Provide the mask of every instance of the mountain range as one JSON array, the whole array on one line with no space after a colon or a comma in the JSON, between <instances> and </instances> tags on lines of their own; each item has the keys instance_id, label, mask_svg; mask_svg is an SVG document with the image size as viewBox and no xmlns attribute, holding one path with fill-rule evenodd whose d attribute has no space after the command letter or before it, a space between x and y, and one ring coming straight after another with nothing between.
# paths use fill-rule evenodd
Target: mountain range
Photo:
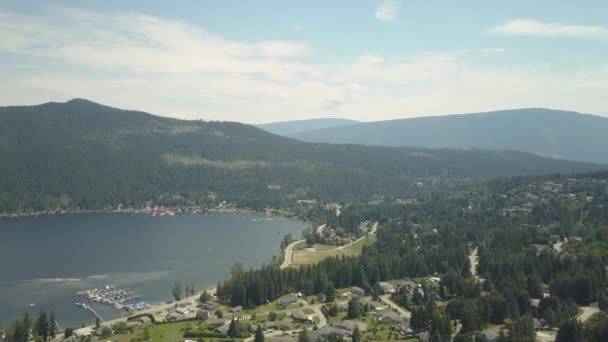
<instances>
[{"instance_id":1,"label":"mountain range","mask_svg":"<svg viewBox=\"0 0 608 342\"><path fill-rule=\"evenodd\" d=\"M600 116L564 111L539 108L508 110L480 113L424 117L350 124L305 130L292 129L293 133L283 134L302 141L347 144L356 144L386 146L412 146L430 148L448 148L467 149L472 148L498 150L517 150L553 158L583 161L608 164L608 118Z\"/></svg>"},{"instance_id":2,"label":"mountain range","mask_svg":"<svg viewBox=\"0 0 608 342\"><path fill-rule=\"evenodd\" d=\"M224 201L254 209L277 207L302 199L336 200L370 198L377 194L396 197L410 195L439 186L450 186L472 181L520 175L585 172L603 169L602 165L545 158L523 152L507 151L383 147L343 144L307 143L273 134L252 126L234 122L189 121L157 116L142 112L114 108L76 98L63 104L54 102L31 106L0 107L0 213L65 209L99 209L119 205L138 207L158 205L195 205L212 206Z\"/></svg>"},{"instance_id":3,"label":"mountain range","mask_svg":"<svg viewBox=\"0 0 608 342\"><path fill-rule=\"evenodd\" d=\"M254 125L257 127L272 133L285 136L296 135L314 130L359 123L359 121L335 118L318 118L320 119L296 120Z\"/></svg>"}]
</instances>

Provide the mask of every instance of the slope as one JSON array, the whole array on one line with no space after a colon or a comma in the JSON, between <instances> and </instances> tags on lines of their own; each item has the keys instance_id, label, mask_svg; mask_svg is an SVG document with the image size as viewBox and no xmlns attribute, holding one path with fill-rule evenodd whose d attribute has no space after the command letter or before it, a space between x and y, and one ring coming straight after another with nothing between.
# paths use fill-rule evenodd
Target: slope
<instances>
[{"instance_id":1,"label":"slope","mask_svg":"<svg viewBox=\"0 0 608 342\"><path fill-rule=\"evenodd\" d=\"M386 121L382 121L322 129L290 135L291 137L305 141L336 143L350 143L385 146L415 146L433 148L476 148L498 150L518 150L554 158L604 163L608 163L608 133L608 118L571 112L545 109L518 109L483 113L427 117Z\"/></svg>"},{"instance_id":2,"label":"slope","mask_svg":"<svg viewBox=\"0 0 608 342\"><path fill-rule=\"evenodd\" d=\"M272 133L285 136L296 134L308 131L352 124L359 123L359 121L335 118L318 118L320 119L297 120L254 125L257 127Z\"/></svg>"},{"instance_id":3,"label":"slope","mask_svg":"<svg viewBox=\"0 0 608 342\"><path fill-rule=\"evenodd\" d=\"M466 150L376 147L356 145L310 144L275 135L249 125L231 122L189 121L160 117L141 112L121 110L78 99L63 103L47 103L40 106L0 107L0 212L37 211L63 209L99 209L120 204L136 207L159 205L193 205L212 206L224 200L245 207L259 209L269 206L282 206L304 198L335 200L370 197L376 194L399 196L484 179L516 175L530 175L554 172L574 172L598 170L603 167L592 164L555 160L518 152L497 152L485 150Z\"/></svg>"}]
</instances>

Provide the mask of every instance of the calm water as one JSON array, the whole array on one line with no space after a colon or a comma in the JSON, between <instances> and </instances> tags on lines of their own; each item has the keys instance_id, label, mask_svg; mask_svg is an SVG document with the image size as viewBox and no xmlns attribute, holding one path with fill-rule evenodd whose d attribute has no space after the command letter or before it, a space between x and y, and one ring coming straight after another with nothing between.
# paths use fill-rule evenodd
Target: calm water
<instances>
[{"instance_id":1,"label":"calm water","mask_svg":"<svg viewBox=\"0 0 608 342\"><path fill-rule=\"evenodd\" d=\"M36 315L39 309L53 309L62 327L73 326L94 321L94 316L73 304L85 300L75 295L76 291L112 284L139 293L146 302L170 300L173 283L179 279L184 285L194 283L197 290L213 286L228 275L230 266L236 262L241 262L247 268L263 264L279 253L280 241L287 232L299 237L306 224L288 219L271 218L258 214L211 213L207 214L154 217L150 215L102 214L43 216L36 218L0 219L0 324L27 310ZM118 316L121 311L97 304L94 308L106 319Z\"/></svg>"}]
</instances>

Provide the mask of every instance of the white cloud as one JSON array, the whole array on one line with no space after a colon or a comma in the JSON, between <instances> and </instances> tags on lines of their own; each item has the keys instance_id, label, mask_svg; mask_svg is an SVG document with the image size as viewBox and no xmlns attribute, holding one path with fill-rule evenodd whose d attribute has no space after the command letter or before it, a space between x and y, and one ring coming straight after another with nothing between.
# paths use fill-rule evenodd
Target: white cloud
<instances>
[{"instance_id":1,"label":"white cloud","mask_svg":"<svg viewBox=\"0 0 608 342\"><path fill-rule=\"evenodd\" d=\"M301 42L268 40L247 43L218 36L187 23L136 14L111 15L67 10L54 16L24 16L0 12L0 53L7 52L19 57L17 63L0 66L0 105L7 105L62 101L77 97L86 98L113 106L184 118L208 118L249 122L265 122L326 116L373 120L521 107L550 107L604 114L608 113L605 95L608 91L608 68L606 64L567 68L502 66L483 66L474 62L479 51L440 51L397 56L385 56L378 53L353 56L351 61L339 65L306 62L306 56L316 49ZM500 53L495 48L485 53Z\"/></svg>"},{"instance_id":2,"label":"white cloud","mask_svg":"<svg viewBox=\"0 0 608 342\"><path fill-rule=\"evenodd\" d=\"M608 28L601 26L579 25L571 25L560 23L549 23L540 21L525 19L511 20L502 25L493 28L489 31L494 34L507 35L537 36L546 37L555 37L559 36L574 37L605 38L608 38Z\"/></svg>"},{"instance_id":3,"label":"white cloud","mask_svg":"<svg viewBox=\"0 0 608 342\"><path fill-rule=\"evenodd\" d=\"M375 15L376 18L382 21L391 21L395 19L397 15L399 9L397 3L393 0L383 0L383 1L376 10Z\"/></svg>"}]
</instances>

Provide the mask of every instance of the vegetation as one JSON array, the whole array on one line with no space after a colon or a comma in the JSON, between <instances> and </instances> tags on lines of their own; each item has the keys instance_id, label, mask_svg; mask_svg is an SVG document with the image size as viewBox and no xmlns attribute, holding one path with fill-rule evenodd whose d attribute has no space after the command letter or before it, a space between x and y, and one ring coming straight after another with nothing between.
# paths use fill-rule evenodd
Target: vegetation
<instances>
[{"instance_id":1,"label":"vegetation","mask_svg":"<svg viewBox=\"0 0 608 342\"><path fill-rule=\"evenodd\" d=\"M216 207L224 202L257 210L269 207L294 208L299 199L317 199L321 201L350 200L371 197L376 194L397 195L405 193L414 194L484 179L515 175L597 170L599 166L544 158L517 152L497 152L477 150L431 150L415 148L390 148L348 145L309 144L274 135L251 126L229 122L188 121L158 117L141 112L121 110L100 105L84 100L73 100L66 103L49 103L37 106L0 107L0 180L0 213L20 213L65 210L94 210L116 208L120 205L125 209L159 205L177 207L199 206L209 208Z\"/></svg>"}]
</instances>

